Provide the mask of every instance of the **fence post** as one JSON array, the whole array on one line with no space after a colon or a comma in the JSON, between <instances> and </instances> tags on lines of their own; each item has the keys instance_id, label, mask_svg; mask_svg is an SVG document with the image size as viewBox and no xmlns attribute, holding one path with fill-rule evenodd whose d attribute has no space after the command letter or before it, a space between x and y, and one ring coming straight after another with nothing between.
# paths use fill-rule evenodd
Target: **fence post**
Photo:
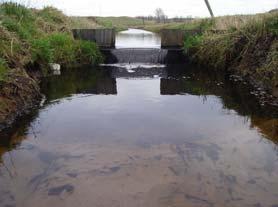
<instances>
[{"instance_id":1,"label":"fence post","mask_svg":"<svg viewBox=\"0 0 278 207\"><path fill-rule=\"evenodd\" d=\"M214 15L212 9L208 0L205 0L205 2L209 11L212 18L214 18Z\"/></svg>"}]
</instances>

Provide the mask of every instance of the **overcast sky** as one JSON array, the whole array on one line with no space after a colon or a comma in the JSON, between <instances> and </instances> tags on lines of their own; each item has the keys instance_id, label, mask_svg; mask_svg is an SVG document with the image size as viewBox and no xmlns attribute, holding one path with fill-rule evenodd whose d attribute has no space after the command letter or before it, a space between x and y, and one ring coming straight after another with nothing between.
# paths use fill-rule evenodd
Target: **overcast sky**
<instances>
[{"instance_id":1,"label":"overcast sky","mask_svg":"<svg viewBox=\"0 0 278 207\"><path fill-rule=\"evenodd\" d=\"M198 17L210 16L205 5L204 0L133 0L21 0L24 2L29 2L30 5L34 7L42 7L46 5L51 5L63 10L67 15L86 16L129 16L148 15L152 15L155 9L159 7L162 8L169 17L180 16L200 16ZM241 14L248 14L265 12L278 7L278 0L209 0L216 16L224 15Z\"/></svg>"}]
</instances>

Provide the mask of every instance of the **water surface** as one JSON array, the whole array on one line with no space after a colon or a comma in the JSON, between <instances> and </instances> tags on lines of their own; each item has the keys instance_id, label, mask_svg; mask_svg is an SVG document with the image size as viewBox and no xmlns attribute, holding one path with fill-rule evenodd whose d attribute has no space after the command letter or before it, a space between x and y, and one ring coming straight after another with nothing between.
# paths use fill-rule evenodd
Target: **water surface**
<instances>
[{"instance_id":1,"label":"water surface","mask_svg":"<svg viewBox=\"0 0 278 207\"><path fill-rule=\"evenodd\" d=\"M53 76L43 81L42 85L46 100L43 106L21 122L9 133L3 134L0 143L0 206L38 207L62 206L73 207L79 206L174 207L220 207L265 206L273 207L278 205L278 131L277 108L263 105L250 93L253 89L241 82L237 82L224 75L208 73L188 65L167 66L135 64L137 65L118 65L95 68L82 68L63 72L61 76Z\"/></svg>"},{"instance_id":2,"label":"water surface","mask_svg":"<svg viewBox=\"0 0 278 207\"><path fill-rule=\"evenodd\" d=\"M161 48L161 37L157 34L150 32L142 30L136 29L128 29L127 31L123 31L118 33L116 36L116 47L117 49L130 48Z\"/></svg>"}]
</instances>

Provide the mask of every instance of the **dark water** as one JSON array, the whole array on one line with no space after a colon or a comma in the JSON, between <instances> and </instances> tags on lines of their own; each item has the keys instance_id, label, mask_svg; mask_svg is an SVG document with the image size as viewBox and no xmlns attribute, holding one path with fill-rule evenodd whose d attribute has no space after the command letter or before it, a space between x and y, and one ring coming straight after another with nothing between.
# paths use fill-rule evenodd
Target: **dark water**
<instances>
[{"instance_id":1,"label":"dark water","mask_svg":"<svg viewBox=\"0 0 278 207\"><path fill-rule=\"evenodd\" d=\"M65 72L60 76L52 76L42 83L46 97L46 101L42 108L16 127L0 144L0 206L92 206L230 206L278 206L278 130L277 109L261 105L250 92L252 89L242 83L232 81L227 77L199 71L194 67L184 65L152 68L151 64L143 67L139 64L119 67L83 68Z\"/></svg>"},{"instance_id":2,"label":"dark water","mask_svg":"<svg viewBox=\"0 0 278 207\"><path fill-rule=\"evenodd\" d=\"M137 64L121 64L91 68L78 68L62 72L61 76L52 76L42 81L42 90L46 97L42 107L20 121L11 130L0 135L0 207L47 207L51 206L60 207L92 206L117 207L236 207L252 206L257 207L278 207L278 109L274 106L269 106L257 98L252 87L229 76L188 65L175 65L169 66L145 64Z\"/></svg>"}]
</instances>

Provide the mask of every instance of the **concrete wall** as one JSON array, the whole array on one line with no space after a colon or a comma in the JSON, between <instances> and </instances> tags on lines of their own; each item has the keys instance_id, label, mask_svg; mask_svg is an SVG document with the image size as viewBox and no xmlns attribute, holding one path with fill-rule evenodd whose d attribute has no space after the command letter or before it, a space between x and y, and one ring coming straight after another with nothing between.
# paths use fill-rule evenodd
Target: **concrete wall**
<instances>
[{"instance_id":1,"label":"concrete wall","mask_svg":"<svg viewBox=\"0 0 278 207\"><path fill-rule=\"evenodd\" d=\"M170 29L163 29L165 30L161 30L161 47L164 48L178 48L183 47L183 44L185 36L188 35L200 34L201 32L201 30L188 30Z\"/></svg>"},{"instance_id":2,"label":"concrete wall","mask_svg":"<svg viewBox=\"0 0 278 207\"><path fill-rule=\"evenodd\" d=\"M85 40L92 41L97 43L99 47L106 48L114 48L115 46L115 39L116 33L114 29L75 29L73 30L72 30L74 37L74 38L79 39Z\"/></svg>"}]
</instances>

